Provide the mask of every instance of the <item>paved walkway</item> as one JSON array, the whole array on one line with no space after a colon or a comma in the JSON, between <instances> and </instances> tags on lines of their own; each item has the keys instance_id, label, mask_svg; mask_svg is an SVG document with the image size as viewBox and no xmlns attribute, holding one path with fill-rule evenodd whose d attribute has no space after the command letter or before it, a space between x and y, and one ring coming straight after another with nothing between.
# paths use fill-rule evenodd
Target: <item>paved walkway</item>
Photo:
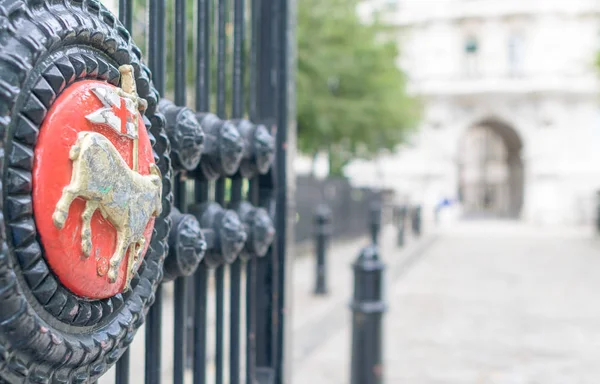
<instances>
[{"instance_id":1,"label":"paved walkway","mask_svg":"<svg viewBox=\"0 0 600 384\"><path fill-rule=\"evenodd\" d=\"M482 384L486 383L519 384L600 384L600 241L586 231L559 229L534 229L518 223L500 222L470 222L443 229L434 244L418 258L398 252L388 252L387 258L400 259L389 275L387 292L390 308L385 321L385 382L389 384ZM319 333L321 341L304 354L302 333L295 326L293 384L347 384L349 380L350 317L347 308L345 314L305 331Z\"/></svg>"},{"instance_id":2,"label":"paved walkway","mask_svg":"<svg viewBox=\"0 0 600 384\"><path fill-rule=\"evenodd\" d=\"M352 285L351 263L357 256L361 248L370 242L366 236L336 242L329 247L328 256L328 277L329 295L318 297L313 296L315 272L315 261L312 247L298 247L300 251L295 259L293 270L293 299L294 306L292 324L293 331L294 361L300 361L310 354L326 340L328 334L344 326L348 312L347 305L351 297ZM161 369L162 383L172 383L173 369L173 283L164 284L163 299ZM213 384L215 372L214 360L215 350L215 307L214 282L211 276L209 280L208 312L207 345L207 382ZM131 356L130 383L137 384L143 382L144 360L144 326L142 326L131 345ZM422 246L423 242L417 242L408 235L407 246L403 252L398 253L395 246L396 232L394 227L388 225L382 232L382 253L386 259L405 255ZM228 370L229 331L228 316L229 309L228 276L225 281L225 316L226 320L224 336L225 364L224 381L229 383ZM99 380L99 384L114 384L114 367ZM245 334L245 318L242 312L241 325L241 335ZM191 370L186 371L186 383L191 383ZM245 279L242 275L242 299L244 296ZM241 350L245 350L244 339L241 339ZM242 357L242 371L244 362Z\"/></svg>"}]
</instances>

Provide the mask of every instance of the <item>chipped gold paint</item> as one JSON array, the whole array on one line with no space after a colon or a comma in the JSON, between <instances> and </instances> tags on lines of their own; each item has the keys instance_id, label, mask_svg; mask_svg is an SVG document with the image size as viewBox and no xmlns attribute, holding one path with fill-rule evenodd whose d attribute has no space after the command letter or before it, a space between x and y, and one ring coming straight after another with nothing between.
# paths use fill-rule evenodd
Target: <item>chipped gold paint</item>
<instances>
[{"instance_id":1,"label":"chipped gold paint","mask_svg":"<svg viewBox=\"0 0 600 384\"><path fill-rule=\"evenodd\" d=\"M160 215L162 207L162 180L159 169L154 163L150 167L150 175L144 176L138 173L138 135L134 135L133 162L133 169L130 169L113 144L104 136L98 132L85 131L79 133L77 140L70 151L69 156L73 163L71 182L64 189L61 197L56 206L53 216L53 222L58 229L62 229L66 221L71 203L77 196L87 201L82 216L82 249L86 258L92 254L91 220L95 211L99 210L104 218L108 220L117 232L117 244L109 262L108 271L98 266L97 273L101 276L106 274L110 283L116 283L119 268L125 256L129 251L125 289L129 289L131 280L138 267L146 242L144 231L151 218ZM133 66L124 65L119 68L121 75L121 88L117 88L117 94L134 102L137 110L144 111L147 106L146 100L138 97L133 76Z\"/></svg>"},{"instance_id":2,"label":"chipped gold paint","mask_svg":"<svg viewBox=\"0 0 600 384\"><path fill-rule=\"evenodd\" d=\"M141 111L145 111L147 107L147 103L146 100L138 97L134 76L134 71L132 65L122 65L118 68L121 75L121 88L117 91L120 96L131 99L135 104L136 107ZM137 172L138 170L138 137L136 136L133 140L133 149L132 153L133 159L133 170Z\"/></svg>"}]
</instances>

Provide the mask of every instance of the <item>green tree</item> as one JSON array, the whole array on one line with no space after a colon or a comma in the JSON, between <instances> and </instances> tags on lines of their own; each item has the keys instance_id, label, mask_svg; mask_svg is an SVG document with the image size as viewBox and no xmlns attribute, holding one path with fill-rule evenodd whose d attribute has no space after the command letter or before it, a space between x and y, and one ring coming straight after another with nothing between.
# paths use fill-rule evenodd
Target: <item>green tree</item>
<instances>
[{"instance_id":1,"label":"green tree","mask_svg":"<svg viewBox=\"0 0 600 384\"><path fill-rule=\"evenodd\" d=\"M396 64L399 54L397 41L386 26L376 20L368 23L361 21L356 12L357 0L303 0L298 3L298 37L297 114L299 151L313 155L320 151L325 151L329 154L331 175L341 175L344 166L353 158L367 158L377 155L381 149L391 150L401 142L418 117L418 110L416 101L406 94L406 77Z\"/></svg>"}]
</instances>

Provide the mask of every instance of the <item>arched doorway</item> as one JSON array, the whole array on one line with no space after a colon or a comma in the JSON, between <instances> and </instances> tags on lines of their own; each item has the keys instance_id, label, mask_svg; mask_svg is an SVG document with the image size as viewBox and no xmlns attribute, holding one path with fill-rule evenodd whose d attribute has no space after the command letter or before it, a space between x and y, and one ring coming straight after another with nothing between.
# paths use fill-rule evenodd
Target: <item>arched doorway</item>
<instances>
[{"instance_id":1,"label":"arched doorway","mask_svg":"<svg viewBox=\"0 0 600 384\"><path fill-rule=\"evenodd\" d=\"M523 190L524 186L523 165L521 157L522 141L514 129L506 124L495 120L485 120L470 128L463 137L459 145L459 195L466 217L492 217L515 218L519 217L523 201Z\"/></svg>"}]
</instances>

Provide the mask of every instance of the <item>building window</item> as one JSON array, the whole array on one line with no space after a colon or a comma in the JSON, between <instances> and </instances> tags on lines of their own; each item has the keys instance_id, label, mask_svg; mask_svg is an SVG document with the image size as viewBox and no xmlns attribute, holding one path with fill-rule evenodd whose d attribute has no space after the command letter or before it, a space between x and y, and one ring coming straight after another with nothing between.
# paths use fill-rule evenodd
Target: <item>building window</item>
<instances>
[{"instance_id":1,"label":"building window","mask_svg":"<svg viewBox=\"0 0 600 384\"><path fill-rule=\"evenodd\" d=\"M465 41L464 47L465 61L465 71L467 76L472 77L478 75L478 52L479 48L478 41L474 36L469 36Z\"/></svg>"},{"instance_id":2,"label":"building window","mask_svg":"<svg viewBox=\"0 0 600 384\"><path fill-rule=\"evenodd\" d=\"M511 35L508 42L508 67L510 76L518 76L522 75L523 68L524 54L524 38L520 35Z\"/></svg>"}]
</instances>

